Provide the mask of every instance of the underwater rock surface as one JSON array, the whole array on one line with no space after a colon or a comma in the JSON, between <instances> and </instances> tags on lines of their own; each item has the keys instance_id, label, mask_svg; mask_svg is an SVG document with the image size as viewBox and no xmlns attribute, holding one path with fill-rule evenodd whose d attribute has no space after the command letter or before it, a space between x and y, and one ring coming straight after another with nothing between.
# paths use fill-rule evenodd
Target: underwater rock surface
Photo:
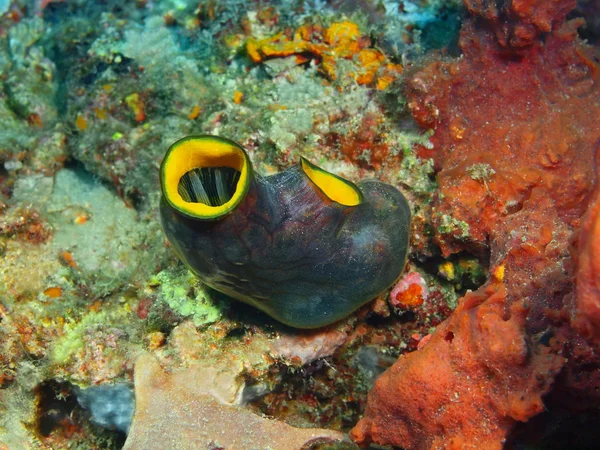
<instances>
[{"instance_id":1,"label":"underwater rock surface","mask_svg":"<svg viewBox=\"0 0 600 450\"><path fill-rule=\"evenodd\" d=\"M105 428L112 429L116 429L124 433L127 433L131 425L134 409L135 411L135 400L132 387L122 384L112 385L104 384L106 385L93 386L77 393L77 399L81 406L89 410L92 415L92 422Z\"/></svg>"},{"instance_id":2,"label":"underwater rock surface","mask_svg":"<svg viewBox=\"0 0 600 450\"><path fill-rule=\"evenodd\" d=\"M203 390L204 378L202 371L198 372L192 368L172 374L167 374L151 356L143 356L136 362L136 409L131 429L123 449L145 449L152 448L175 449L192 449L220 447L234 449L267 448L281 450L305 448L311 444L340 442L344 439L344 434L328 430L307 428L303 429L292 427L284 423L261 417L239 407L221 403Z\"/></svg>"}]
</instances>

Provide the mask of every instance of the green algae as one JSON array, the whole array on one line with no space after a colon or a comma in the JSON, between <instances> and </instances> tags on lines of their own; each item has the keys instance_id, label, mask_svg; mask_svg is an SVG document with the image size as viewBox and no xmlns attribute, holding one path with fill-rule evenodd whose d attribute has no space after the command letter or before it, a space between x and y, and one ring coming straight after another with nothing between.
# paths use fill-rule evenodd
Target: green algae
<instances>
[{"instance_id":1,"label":"green algae","mask_svg":"<svg viewBox=\"0 0 600 450\"><path fill-rule=\"evenodd\" d=\"M431 200L431 194L436 190L438 186L433 175L434 173L434 163L432 159L421 159L412 154L405 154L401 164L401 168L397 175L398 182L408 187L412 192L425 198L425 200Z\"/></svg>"},{"instance_id":2,"label":"green algae","mask_svg":"<svg viewBox=\"0 0 600 450\"><path fill-rule=\"evenodd\" d=\"M490 180L492 176L496 173L494 169L488 164L478 163L479 164L474 164L465 169L472 179L479 181L484 183Z\"/></svg>"},{"instance_id":3,"label":"green algae","mask_svg":"<svg viewBox=\"0 0 600 450\"><path fill-rule=\"evenodd\" d=\"M222 307L224 306L215 300L207 293L207 289L199 282L192 272L181 266L163 270L150 279L149 284L157 289L157 302L165 304L175 313L184 318L188 318L198 327L208 325L217 321L222 317Z\"/></svg>"},{"instance_id":4,"label":"green algae","mask_svg":"<svg viewBox=\"0 0 600 450\"><path fill-rule=\"evenodd\" d=\"M469 224L463 221L457 219L449 215L445 214L437 213L439 219L437 231L441 234L453 234L456 238L463 239L467 239L470 235L470 229Z\"/></svg>"},{"instance_id":5,"label":"green algae","mask_svg":"<svg viewBox=\"0 0 600 450\"><path fill-rule=\"evenodd\" d=\"M115 308L107 308L97 312L93 311L85 315L80 320L75 320L67 318L67 322L64 328L65 334L56 340L50 353L49 360L51 365L65 365L80 353L81 349L85 347L85 336L90 330L98 327L115 326L118 324L125 328L131 315L130 309L125 305L121 305L121 307Z\"/></svg>"}]
</instances>

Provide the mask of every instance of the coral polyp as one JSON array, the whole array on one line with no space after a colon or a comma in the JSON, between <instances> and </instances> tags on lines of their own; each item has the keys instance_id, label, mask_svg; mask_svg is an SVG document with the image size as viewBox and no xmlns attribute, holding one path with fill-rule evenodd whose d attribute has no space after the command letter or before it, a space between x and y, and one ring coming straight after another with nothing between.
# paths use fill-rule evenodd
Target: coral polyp
<instances>
[{"instance_id":1,"label":"coral polyp","mask_svg":"<svg viewBox=\"0 0 600 450\"><path fill-rule=\"evenodd\" d=\"M376 180L363 180L356 185L324 170L305 159L281 173L265 177L253 172L247 152L233 141L213 136L196 136L182 139L170 148L161 166L162 201L160 210L164 231L180 257L203 282L235 299L251 304L282 323L299 328L315 328L338 321L375 297L394 282L404 267L409 239L410 209L405 197L394 187Z\"/></svg>"}]
</instances>

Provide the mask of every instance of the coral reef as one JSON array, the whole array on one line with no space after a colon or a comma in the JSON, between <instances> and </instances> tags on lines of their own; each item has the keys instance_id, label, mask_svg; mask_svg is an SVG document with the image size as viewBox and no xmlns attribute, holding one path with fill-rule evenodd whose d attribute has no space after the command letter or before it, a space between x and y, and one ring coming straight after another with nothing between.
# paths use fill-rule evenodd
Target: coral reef
<instances>
[{"instance_id":1,"label":"coral reef","mask_svg":"<svg viewBox=\"0 0 600 450\"><path fill-rule=\"evenodd\" d=\"M0 4L0 123L0 316L0 442L10 448L120 448L122 436L104 430L76 400L78 390L132 382L135 357L144 349L161 355L177 338L187 342L188 353L160 362L168 369L208 354L206 361L232 374L230 387L236 402L297 424L337 428L352 425L363 407L370 381L352 387L358 370L351 362L363 339L378 354L414 347L418 341L398 325L402 314L390 311L383 297L346 320L339 331L292 333L260 315L203 286L175 259L156 221L159 198L158 169L166 148L178 137L201 132L240 137L256 169L265 175L284 170L304 155L329 171L355 181L373 176L402 189L405 195L427 201L435 188L431 161L418 159L411 149L415 142L427 146L429 136L410 124L400 127L394 122L403 107L396 100L400 63L377 46L375 27L361 14L345 15L323 1L281 2L272 5L242 2L194 2L163 0L156 2L14 1ZM287 68L283 57L253 63L245 50L245 43L303 28L314 30L309 39L317 40L329 28L330 48L360 46L358 53L336 54L327 59L334 81L316 60ZM456 296L451 288L441 293L435 289L431 301L416 313L424 328L439 322ZM315 393L303 394L314 376L323 378L318 391L332 402L332 408L319 408ZM371 323L350 336L352 325L373 317L386 317L395 325L380 331ZM335 357L344 382L337 383L326 361ZM187 320L198 328L197 334L180 332L178 325ZM407 34L413 35L408 15L402 19ZM340 41L346 28L354 33L346 43ZM223 367L222 362L236 359L244 364ZM259 349L247 356L251 342ZM364 71L371 80L356 79Z\"/></svg>"},{"instance_id":2,"label":"coral reef","mask_svg":"<svg viewBox=\"0 0 600 450\"><path fill-rule=\"evenodd\" d=\"M47 55L42 43L47 31L46 23L38 16L19 19L0 34L0 69L3 74L3 88L0 94L0 122L4 131L0 136L0 160L8 171L22 168L25 162L27 167L39 173L52 174L63 165L67 155L65 129L58 121L59 112L55 100L59 89L55 64ZM38 152L30 151L34 148L39 148Z\"/></svg>"},{"instance_id":3,"label":"coral reef","mask_svg":"<svg viewBox=\"0 0 600 450\"><path fill-rule=\"evenodd\" d=\"M432 137L433 149L423 149L421 154L433 156L436 166L440 192L434 205L434 225L438 228L437 239L445 254L455 253L467 247L486 246L490 235L502 217L519 210L535 186L543 188L557 204L557 209L566 222L574 225L585 209L593 175L590 155L596 139L598 126L588 113L598 108L596 99L595 66L591 48L586 48L576 41L575 23L569 23L549 34L543 47L539 42L526 47L506 48L497 43L490 32L476 31L473 24L464 27L461 43L466 57L460 61L434 63L408 78L409 106L416 119L424 126L436 130ZM457 223L464 223L466 227L448 227L449 217ZM493 118L487 113L490 104L496 105ZM489 73L497 76L482 77L476 73ZM506 53L518 59L509 61Z\"/></svg>"},{"instance_id":4,"label":"coral reef","mask_svg":"<svg viewBox=\"0 0 600 450\"><path fill-rule=\"evenodd\" d=\"M490 272L487 285L461 299L456 311L417 352L402 358L376 382L364 417L353 430L353 437L364 446L371 442L414 448L500 448L519 422L525 422L545 409L541 397L548 393L560 369L567 373L593 373L598 363L560 314L570 315L573 276L569 244L589 203L593 184L593 157L600 138L600 129L594 117L600 113L598 69L593 50L577 39L576 28L581 22L563 22L575 1L544 3L524 2L465 2L473 17L464 23L460 44L465 56L459 60L436 60L410 74L407 80L408 105L420 125L433 128L432 148L422 148L420 153L434 158L440 190L431 207L436 240L445 256L466 250L485 258L489 254ZM594 273L587 257L595 218L593 207L584 220L578 284L579 288L580 327L587 328L585 321L594 321L594 302L585 294L593 289ZM595 377L585 375L586 384L562 375L551 396L574 392L593 396L597 386ZM590 367L582 369L584 359Z\"/></svg>"},{"instance_id":5,"label":"coral reef","mask_svg":"<svg viewBox=\"0 0 600 450\"><path fill-rule=\"evenodd\" d=\"M88 448L118 450L126 443L136 359L146 353L163 385L157 396L186 393L188 376L200 376L201 406L210 414L247 421L255 428L317 427L332 435L352 429L364 413L369 392L379 378L365 419L358 428L364 441L382 439L415 447L467 445L520 447L588 448L596 446L598 393L597 272L594 259L598 195L594 189L592 155L598 141L597 50L576 38L598 45L598 1L569 1L349 0L143 0L107 1L0 0L0 449ZM352 184L372 177L398 188L409 202L412 215L406 273L396 284L340 322L322 329L305 331L285 327L259 311L205 286L180 262L159 227L159 168L166 149L178 138L202 133L239 139L256 171L267 176L286 171L304 157ZM145 417L152 421L181 406L171 402ZM82 407L84 392L109 408ZM128 446L148 435L138 421ZM383 425L373 413L392 414ZM197 424L211 434L214 448L221 436ZM336 442L333 447L356 448L354 443ZM272 442L289 449L278 436Z\"/></svg>"}]
</instances>

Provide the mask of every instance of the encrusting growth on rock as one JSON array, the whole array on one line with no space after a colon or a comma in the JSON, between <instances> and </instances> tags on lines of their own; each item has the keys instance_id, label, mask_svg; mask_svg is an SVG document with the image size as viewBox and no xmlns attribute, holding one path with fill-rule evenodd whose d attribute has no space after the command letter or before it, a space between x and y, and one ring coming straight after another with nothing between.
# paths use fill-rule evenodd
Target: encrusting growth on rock
<instances>
[{"instance_id":1,"label":"encrusting growth on rock","mask_svg":"<svg viewBox=\"0 0 600 450\"><path fill-rule=\"evenodd\" d=\"M392 445L413 450L436 448L471 449L501 449L519 422L525 422L546 409L541 398L552 398L552 404L578 413L598 407L598 359L576 330L598 337L598 271L592 257L597 226L597 198L582 220L594 189L593 158L600 139L600 93L599 68L593 49L580 42L575 31L581 20L565 22L565 17L575 4L573 0L553 1L478 2L466 0L471 16L463 25L460 42L464 55L460 60L431 62L407 75L408 106L420 126L433 129L432 148L420 148L420 155L434 158L440 191L433 204L435 238L445 256L467 251L489 256L490 276L487 284L462 298L458 307L418 351L402 357L379 379L370 394L365 416L351 432L358 444ZM573 315L574 275L570 249L579 261L575 323L567 319ZM442 225L449 218L464 225L468 233ZM583 219L578 248L571 248L572 238Z\"/></svg>"},{"instance_id":2,"label":"encrusting growth on rock","mask_svg":"<svg viewBox=\"0 0 600 450\"><path fill-rule=\"evenodd\" d=\"M186 449L223 448L238 450L255 448L279 450L300 449L319 442L326 443L341 442L345 435L335 431L319 429L300 429L275 420L263 418L240 407L220 403L216 398L205 392L202 386L205 381L201 369L196 371L193 367L170 374L164 371L158 362L151 355L143 355L137 361L135 370L136 406L133 422L126 442L123 449L127 450L156 448L185 450Z\"/></svg>"}]
</instances>

